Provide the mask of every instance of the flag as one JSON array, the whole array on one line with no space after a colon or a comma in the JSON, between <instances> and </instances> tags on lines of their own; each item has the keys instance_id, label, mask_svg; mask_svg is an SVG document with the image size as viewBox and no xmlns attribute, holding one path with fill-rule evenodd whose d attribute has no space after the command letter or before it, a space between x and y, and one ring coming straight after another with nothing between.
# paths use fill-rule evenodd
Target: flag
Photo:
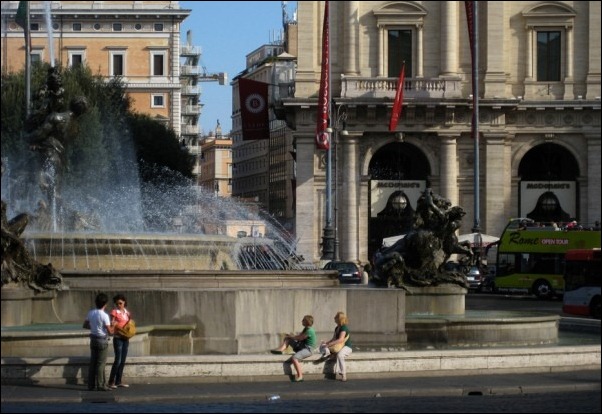
<instances>
[{"instance_id":1,"label":"flag","mask_svg":"<svg viewBox=\"0 0 602 414\"><path fill-rule=\"evenodd\" d=\"M269 139L269 120L267 100L268 94L268 84L243 78L240 78L238 83L239 87L239 91L242 126L242 136L243 140L248 140Z\"/></svg>"},{"instance_id":2,"label":"flag","mask_svg":"<svg viewBox=\"0 0 602 414\"><path fill-rule=\"evenodd\" d=\"M31 46L31 41L28 24L29 5L27 1L20 1L18 7L17 12L15 17L15 21L19 26L23 28L26 44L26 46Z\"/></svg>"},{"instance_id":3,"label":"flag","mask_svg":"<svg viewBox=\"0 0 602 414\"><path fill-rule=\"evenodd\" d=\"M316 142L317 149L328 150L330 147L330 140L329 133L325 130L328 128L330 100L329 81L330 72L329 51L329 2L325 0L325 5L322 40L322 55L321 72L317 119Z\"/></svg>"},{"instance_id":4,"label":"flag","mask_svg":"<svg viewBox=\"0 0 602 414\"><path fill-rule=\"evenodd\" d=\"M403 62L396 90L396 93L392 111L389 126L389 131L392 132L396 130L397 124L401 114L402 109L403 97L403 93L405 77L405 62Z\"/></svg>"},{"instance_id":5,"label":"flag","mask_svg":"<svg viewBox=\"0 0 602 414\"><path fill-rule=\"evenodd\" d=\"M467 22L468 29L469 39L471 54L471 58L474 59L474 35L473 31L474 27L473 21L474 17L474 8L473 1L465 1L465 6Z\"/></svg>"}]
</instances>

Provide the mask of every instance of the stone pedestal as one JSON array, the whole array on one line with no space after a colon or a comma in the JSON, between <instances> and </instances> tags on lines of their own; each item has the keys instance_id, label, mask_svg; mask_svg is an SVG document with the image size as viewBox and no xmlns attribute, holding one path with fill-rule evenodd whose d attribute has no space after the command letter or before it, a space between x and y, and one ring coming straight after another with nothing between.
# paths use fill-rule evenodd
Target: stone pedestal
<instances>
[{"instance_id":1,"label":"stone pedestal","mask_svg":"<svg viewBox=\"0 0 602 414\"><path fill-rule=\"evenodd\" d=\"M446 285L423 287L406 287L406 315L463 315L465 311L465 301L466 289L456 285L446 284Z\"/></svg>"}]
</instances>

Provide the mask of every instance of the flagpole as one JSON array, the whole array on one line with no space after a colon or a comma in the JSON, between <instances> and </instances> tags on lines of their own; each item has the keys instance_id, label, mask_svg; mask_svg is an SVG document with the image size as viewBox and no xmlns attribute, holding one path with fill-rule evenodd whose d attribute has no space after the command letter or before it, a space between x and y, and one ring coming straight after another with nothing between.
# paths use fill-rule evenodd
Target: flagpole
<instances>
[{"instance_id":1,"label":"flagpole","mask_svg":"<svg viewBox=\"0 0 602 414\"><path fill-rule=\"evenodd\" d=\"M479 59L478 26L478 1L473 1L473 50L474 54L473 59L472 75L473 89L473 128L474 150L474 224L471 232L480 233L480 178L479 145Z\"/></svg>"},{"instance_id":2,"label":"flagpole","mask_svg":"<svg viewBox=\"0 0 602 414\"><path fill-rule=\"evenodd\" d=\"M323 230L322 253L321 260L334 260L335 256L335 232L333 227L332 212L332 148L333 146L331 137L329 136L329 142L326 157L326 166L325 223ZM327 39L327 83L326 87L327 91L326 95L327 99L325 103L325 109L327 112L328 123L327 127L331 127L331 108L332 104L331 91L331 83L330 78L331 74L330 55L331 46L330 45L330 39ZM328 1L326 1L325 8L325 13L328 13L324 21L327 30L323 30L323 35L329 37L330 17L328 10ZM323 46L325 40L323 38Z\"/></svg>"}]
</instances>

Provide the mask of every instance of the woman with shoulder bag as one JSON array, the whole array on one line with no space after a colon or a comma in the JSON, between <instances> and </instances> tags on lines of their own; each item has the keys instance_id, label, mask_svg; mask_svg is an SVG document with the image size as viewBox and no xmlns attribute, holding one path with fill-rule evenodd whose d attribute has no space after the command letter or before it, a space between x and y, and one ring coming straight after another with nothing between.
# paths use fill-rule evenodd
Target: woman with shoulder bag
<instances>
[{"instance_id":1,"label":"woman with shoulder bag","mask_svg":"<svg viewBox=\"0 0 602 414\"><path fill-rule=\"evenodd\" d=\"M115 357L110 373L108 386L113 389L120 387L126 388L130 386L122 382L122 378L129 347L129 339L123 336L119 335L119 329L124 327L131 318L131 314L126 308L127 302L125 296L121 294L117 294L113 299L115 307L112 310L110 314L111 318L111 325L115 328L115 333L113 341L113 345Z\"/></svg>"},{"instance_id":2,"label":"woman with shoulder bag","mask_svg":"<svg viewBox=\"0 0 602 414\"><path fill-rule=\"evenodd\" d=\"M343 382L347 381L345 358L352 353L352 345L349 336L348 320L346 315L343 311L338 311L334 318L336 325L337 323L332 339L328 341L322 341L320 348L320 352L322 355L322 359L328 358L331 354L336 354L336 363L334 369L334 373L340 375Z\"/></svg>"}]
</instances>

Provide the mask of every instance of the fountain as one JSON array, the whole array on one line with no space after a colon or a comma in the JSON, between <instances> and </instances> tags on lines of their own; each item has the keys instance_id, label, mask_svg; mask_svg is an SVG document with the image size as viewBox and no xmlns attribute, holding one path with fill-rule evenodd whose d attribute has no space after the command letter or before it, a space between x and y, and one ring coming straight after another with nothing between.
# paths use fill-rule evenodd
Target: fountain
<instances>
[{"instance_id":1,"label":"fountain","mask_svg":"<svg viewBox=\"0 0 602 414\"><path fill-rule=\"evenodd\" d=\"M262 352L279 343L282 333L295 330L302 315L313 313L318 336L330 336L332 314L343 308L353 322L354 344L361 347L404 348L409 340L457 345L554 343L557 339L558 317L540 317L536 320L505 318L504 332L519 332L483 342L483 337L501 321L489 317L486 322L438 320L421 322L406 334L406 315L464 315L465 280L458 275L434 273L432 267L458 246L432 232L428 238L438 242L439 249L431 251L430 267L412 264L404 249L390 251L379 263L379 272L402 289L339 289L336 272L319 271L295 252L295 240L267 215L256 208L206 192L181 177L161 170L153 172L162 178L147 186L140 181L126 127L117 120L103 124L102 134L87 130L75 139L86 140L91 153L78 152L68 135L71 126L95 114L85 114L83 101L77 98L67 111L63 106L59 72L51 67L40 105L25 127L25 138L34 152L25 153L26 161L3 151L2 197L3 201L3 250L6 228L12 240L22 238L31 263L52 263L48 284L28 284L21 278L5 278L3 261L2 312L2 357L41 357L87 355L87 331L80 329L81 321L97 292L124 293L140 329L130 345L131 356L166 354L238 354ZM421 218L428 223L439 214L425 192L426 213ZM246 225L252 237L236 237L236 233ZM460 218L446 215L445 224L453 227ZM24 210L30 214L31 224L17 219ZM444 215L458 210L451 207Z\"/></svg>"}]
</instances>

